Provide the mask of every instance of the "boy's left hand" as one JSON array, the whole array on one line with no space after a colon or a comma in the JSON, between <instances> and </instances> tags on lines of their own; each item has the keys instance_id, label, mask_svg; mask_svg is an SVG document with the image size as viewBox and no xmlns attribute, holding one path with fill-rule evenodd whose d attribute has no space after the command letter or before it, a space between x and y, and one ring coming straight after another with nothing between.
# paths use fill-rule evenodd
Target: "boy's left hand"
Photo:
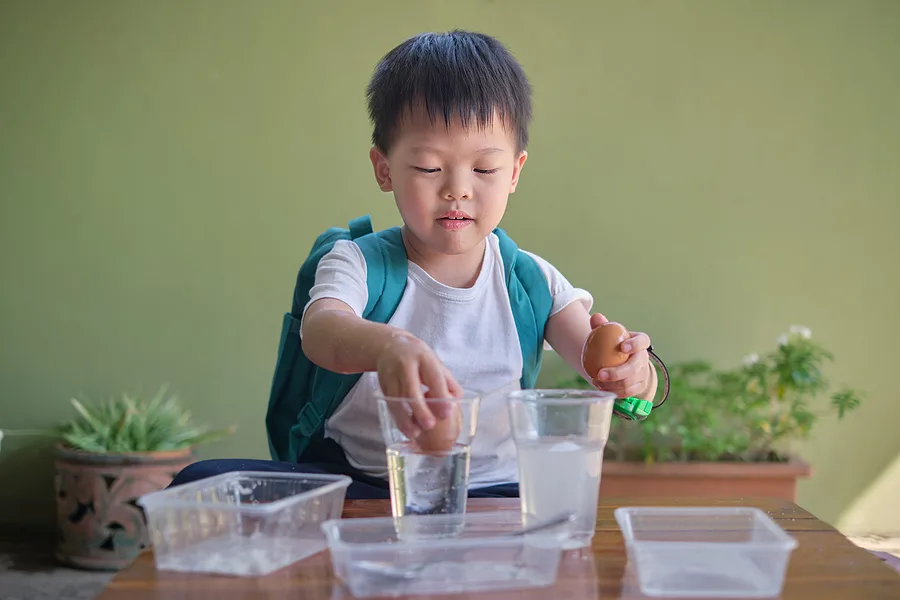
<instances>
[{"instance_id":1,"label":"boy's left hand","mask_svg":"<svg viewBox=\"0 0 900 600\"><path fill-rule=\"evenodd\" d=\"M597 378L592 380L593 385L599 389L615 393L620 398L637 397L648 389L651 379L651 367L647 350L651 347L651 340L645 333L637 332L629 332L629 338L621 342L619 350L630 355L629 359L621 366L602 369ZM592 329L609 321L602 314L596 313L591 316L590 323Z\"/></svg>"}]
</instances>

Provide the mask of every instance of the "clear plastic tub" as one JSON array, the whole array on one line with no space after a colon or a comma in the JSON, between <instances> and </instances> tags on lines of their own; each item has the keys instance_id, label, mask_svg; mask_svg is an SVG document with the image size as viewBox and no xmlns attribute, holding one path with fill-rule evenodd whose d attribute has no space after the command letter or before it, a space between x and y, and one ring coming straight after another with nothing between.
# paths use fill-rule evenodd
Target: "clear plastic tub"
<instances>
[{"instance_id":1,"label":"clear plastic tub","mask_svg":"<svg viewBox=\"0 0 900 600\"><path fill-rule=\"evenodd\" d=\"M327 521L322 528L328 540L335 574L355 597L411 595L531 588L553 585L556 580L565 532L562 527L526 535L507 535L523 527L520 513L507 511L448 515L407 516L400 518L361 518ZM451 525L461 523L458 536L435 539L433 532L454 529Z\"/></svg>"},{"instance_id":2,"label":"clear plastic tub","mask_svg":"<svg viewBox=\"0 0 900 600\"><path fill-rule=\"evenodd\" d=\"M146 513L150 540L154 550L156 566L160 570L203 572L248 576L264 575L324 550L327 546L320 526L325 520L340 518L350 478L345 476L241 471L224 474L142 496L138 501Z\"/></svg>"},{"instance_id":3,"label":"clear plastic tub","mask_svg":"<svg viewBox=\"0 0 900 600\"><path fill-rule=\"evenodd\" d=\"M650 596L677 597L760 598L780 595L791 553L798 543L761 510L749 507L683 507L623 507L615 510L615 517L623 532L629 561L636 574L642 594Z\"/></svg>"}]
</instances>

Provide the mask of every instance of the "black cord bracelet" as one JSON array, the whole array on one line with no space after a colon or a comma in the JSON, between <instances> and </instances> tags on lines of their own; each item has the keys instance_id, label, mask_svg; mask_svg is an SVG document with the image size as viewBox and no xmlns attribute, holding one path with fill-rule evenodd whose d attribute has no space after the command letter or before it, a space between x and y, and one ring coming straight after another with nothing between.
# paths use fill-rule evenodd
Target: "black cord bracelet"
<instances>
[{"instance_id":1,"label":"black cord bracelet","mask_svg":"<svg viewBox=\"0 0 900 600\"><path fill-rule=\"evenodd\" d=\"M655 354L652 344L648 349L648 354L653 361L662 369L664 381L664 392L662 400L652 408L657 408L665 402L669 394L670 383L668 371L663 361Z\"/></svg>"}]
</instances>

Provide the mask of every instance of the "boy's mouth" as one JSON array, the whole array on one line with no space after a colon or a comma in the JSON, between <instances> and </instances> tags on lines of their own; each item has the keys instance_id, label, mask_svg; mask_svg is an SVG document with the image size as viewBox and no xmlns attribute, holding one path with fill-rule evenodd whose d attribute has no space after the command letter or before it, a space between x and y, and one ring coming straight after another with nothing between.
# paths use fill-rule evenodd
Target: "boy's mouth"
<instances>
[{"instance_id":1,"label":"boy's mouth","mask_svg":"<svg viewBox=\"0 0 900 600\"><path fill-rule=\"evenodd\" d=\"M474 222L473 218L464 212L460 211L448 211L441 216L437 220L440 225L446 229L451 230L458 230L463 228Z\"/></svg>"}]
</instances>

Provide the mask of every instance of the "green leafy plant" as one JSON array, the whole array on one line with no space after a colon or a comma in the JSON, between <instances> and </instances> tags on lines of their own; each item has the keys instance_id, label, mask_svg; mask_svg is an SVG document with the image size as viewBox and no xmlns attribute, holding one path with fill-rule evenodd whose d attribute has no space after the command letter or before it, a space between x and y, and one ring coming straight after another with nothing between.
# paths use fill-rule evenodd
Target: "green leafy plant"
<instances>
[{"instance_id":1,"label":"green leafy plant","mask_svg":"<svg viewBox=\"0 0 900 600\"><path fill-rule=\"evenodd\" d=\"M779 338L776 348L764 356L749 355L740 366L717 370L707 361L692 361L669 365L670 395L664 406L652 412L650 418L638 423L614 419L606 454L616 460L665 461L727 461L780 462L788 460L793 442L806 438L824 411L815 411L816 401L831 388L822 371L823 363L834 359L832 355L813 340L808 328L795 326ZM828 407L840 420L861 403L861 394L848 388L841 388L831 394ZM559 382L558 387L586 388L590 385L578 376Z\"/></svg>"},{"instance_id":2,"label":"green leafy plant","mask_svg":"<svg viewBox=\"0 0 900 600\"><path fill-rule=\"evenodd\" d=\"M73 449L96 453L132 453L176 450L214 441L234 432L236 427L214 430L192 423L192 414L180 404L176 395L169 395L164 385L151 399L143 400L128 394L106 400L93 402L72 398L70 401L76 412L75 417L63 423L56 430L7 430L7 435L31 435L57 437L67 446Z\"/></svg>"},{"instance_id":3,"label":"green leafy plant","mask_svg":"<svg viewBox=\"0 0 900 600\"><path fill-rule=\"evenodd\" d=\"M176 395L167 395L165 385L148 401L142 401L124 393L120 398L88 404L73 398L71 402L78 414L75 418L62 426L60 434L65 443L74 448L91 452L119 453L175 450L207 443L221 438L233 432L235 427L219 430L213 430L192 424L190 411L183 408Z\"/></svg>"}]
</instances>

